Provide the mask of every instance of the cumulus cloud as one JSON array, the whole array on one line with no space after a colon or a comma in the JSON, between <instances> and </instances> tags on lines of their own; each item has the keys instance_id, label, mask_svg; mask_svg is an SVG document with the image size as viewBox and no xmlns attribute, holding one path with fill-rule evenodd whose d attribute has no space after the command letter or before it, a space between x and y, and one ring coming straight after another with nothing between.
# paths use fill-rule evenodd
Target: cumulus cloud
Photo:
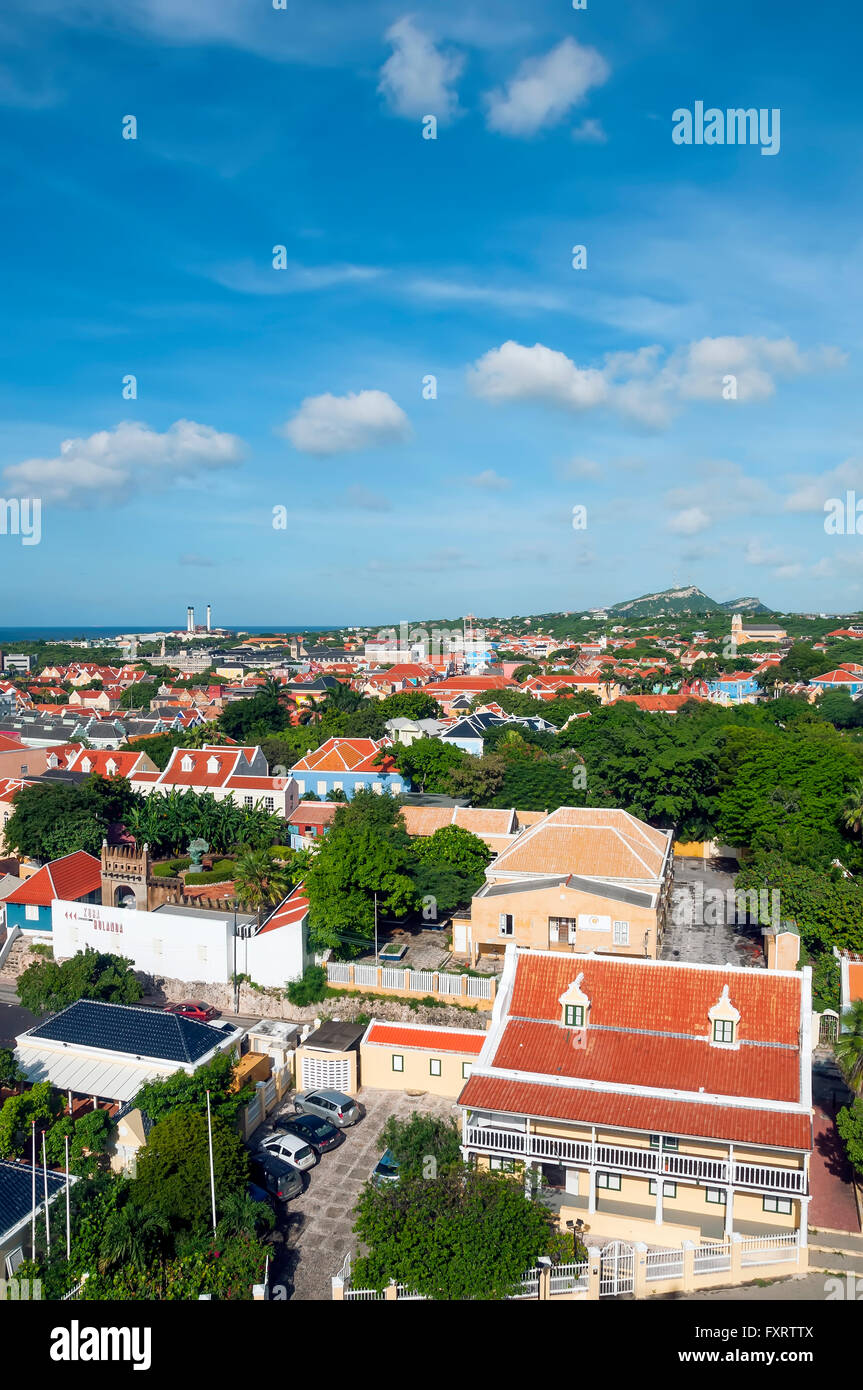
<instances>
[{"instance_id":1,"label":"cumulus cloud","mask_svg":"<svg viewBox=\"0 0 863 1390\"><path fill-rule=\"evenodd\" d=\"M601 372L593 368L581 369L563 353L538 343L530 348L509 340L500 347L487 352L469 371L469 385L476 395L491 401L540 401L573 410L587 409L606 402L609 394L607 382Z\"/></svg>"},{"instance_id":2,"label":"cumulus cloud","mask_svg":"<svg viewBox=\"0 0 863 1390\"><path fill-rule=\"evenodd\" d=\"M458 98L453 86L464 66L464 57L453 51L444 52L436 47L432 39L417 27L411 17L404 17L390 27L385 36L394 50L381 69L378 91L384 96L391 110L399 116L418 119L433 114L439 122L452 118L458 112Z\"/></svg>"},{"instance_id":3,"label":"cumulus cloud","mask_svg":"<svg viewBox=\"0 0 863 1390\"><path fill-rule=\"evenodd\" d=\"M512 485L510 480L497 474L493 469L486 469L476 475L468 477L465 480L468 484L476 488L491 491L505 491Z\"/></svg>"},{"instance_id":4,"label":"cumulus cloud","mask_svg":"<svg viewBox=\"0 0 863 1390\"><path fill-rule=\"evenodd\" d=\"M819 475L795 475L791 481L793 490L785 500L785 510L793 512L823 512L825 503L829 498L842 497L847 490L863 493L863 459L851 458Z\"/></svg>"},{"instance_id":5,"label":"cumulus cloud","mask_svg":"<svg viewBox=\"0 0 863 1390\"><path fill-rule=\"evenodd\" d=\"M281 431L297 450L316 455L329 455L366 449L406 439L411 432L407 415L387 393L379 390L365 390L339 397L329 393L304 399L297 413L283 426Z\"/></svg>"},{"instance_id":6,"label":"cumulus cloud","mask_svg":"<svg viewBox=\"0 0 863 1390\"><path fill-rule=\"evenodd\" d=\"M492 401L535 400L573 411L608 406L637 424L654 429L665 428L684 405L696 400L726 403L724 393L725 378L732 374L736 382L736 403L763 399L773 394L778 379L835 368L844 360L838 352L828 348L805 352L789 339L775 340L750 337L700 339L667 353L658 345L648 345L633 351L606 355L600 368L579 366L564 353L537 343L531 348L510 340L490 351L469 368L468 379L473 393Z\"/></svg>"},{"instance_id":7,"label":"cumulus cloud","mask_svg":"<svg viewBox=\"0 0 863 1390\"><path fill-rule=\"evenodd\" d=\"M540 129L558 124L574 106L583 101L590 89L605 82L611 72L608 64L596 49L580 44L572 38L567 38L543 57L525 60L507 86L486 94L487 122L490 129L512 136L528 137L537 133Z\"/></svg>"},{"instance_id":8,"label":"cumulus cloud","mask_svg":"<svg viewBox=\"0 0 863 1390\"><path fill-rule=\"evenodd\" d=\"M5 468L4 478L7 485L19 495L33 494L45 500L70 504L115 503L142 489L164 488L179 478L187 478L236 465L242 459L243 443L235 436L192 421L180 419L160 434L141 422L122 422L113 429L100 431L88 437L63 440L58 456L50 458L31 458Z\"/></svg>"},{"instance_id":9,"label":"cumulus cloud","mask_svg":"<svg viewBox=\"0 0 863 1390\"><path fill-rule=\"evenodd\" d=\"M694 506L682 510L674 514L667 523L667 529L676 534L690 536L697 534L711 525L711 519L708 513L700 506Z\"/></svg>"}]
</instances>

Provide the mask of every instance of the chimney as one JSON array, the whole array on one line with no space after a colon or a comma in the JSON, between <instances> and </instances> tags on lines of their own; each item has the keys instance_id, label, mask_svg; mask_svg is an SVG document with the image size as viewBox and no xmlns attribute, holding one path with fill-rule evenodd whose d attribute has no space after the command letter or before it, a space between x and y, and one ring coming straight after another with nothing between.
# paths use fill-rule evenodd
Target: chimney
<instances>
[{"instance_id":1,"label":"chimney","mask_svg":"<svg viewBox=\"0 0 863 1390\"><path fill-rule=\"evenodd\" d=\"M208 633L211 631L211 606L208 604L206 608L206 629Z\"/></svg>"},{"instance_id":2,"label":"chimney","mask_svg":"<svg viewBox=\"0 0 863 1390\"><path fill-rule=\"evenodd\" d=\"M194 633L194 608L191 606L187 606L187 633Z\"/></svg>"}]
</instances>

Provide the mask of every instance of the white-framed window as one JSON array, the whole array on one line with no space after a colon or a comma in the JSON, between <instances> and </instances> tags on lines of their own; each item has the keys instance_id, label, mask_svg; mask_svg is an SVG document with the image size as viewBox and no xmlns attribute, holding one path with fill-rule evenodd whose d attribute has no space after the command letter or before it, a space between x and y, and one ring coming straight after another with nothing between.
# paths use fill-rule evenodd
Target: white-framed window
<instances>
[{"instance_id":1,"label":"white-framed window","mask_svg":"<svg viewBox=\"0 0 863 1390\"><path fill-rule=\"evenodd\" d=\"M468 1079L471 1074L472 1063L463 1061L461 1065L462 1079Z\"/></svg>"},{"instance_id":2,"label":"white-framed window","mask_svg":"<svg viewBox=\"0 0 863 1390\"><path fill-rule=\"evenodd\" d=\"M264 800L264 806L266 811L270 812L274 811L274 797L265 797Z\"/></svg>"},{"instance_id":3,"label":"white-framed window","mask_svg":"<svg viewBox=\"0 0 863 1390\"><path fill-rule=\"evenodd\" d=\"M181 761L181 770L185 772L189 772L193 770L194 762L193 760L189 755L185 755Z\"/></svg>"},{"instance_id":4,"label":"white-framed window","mask_svg":"<svg viewBox=\"0 0 863 1390\"><path fill-rule=\"evenodd\" d=\"M404 1071L404 1056L401 1054L392 1054L391 1063L392 1061L392 1071L400 1073Z\"/></svg>"},{"instance_id":5,"label":"white-framed window","mask_svg":"<svg viewBox=\"0 0 863 1390\"><path fill-rule=\"evenodd\" d=\"M491 1157L489 1161L489 1166L492 1171L500 1171L508 1173L514 1172L515 1168L515 1160L511 1159L495 1157Z\"/></svg>"},{"instance_id":6,"label":"white-framed window","mask_svg":"<svg viewBox=\"0 0 863 1390\"><path fill-rule=\"evenodd\" d=\"M376 793L381 794L383 790L383 785L381 781L372 781L372 790Z\"/></svg>"},{"instance_id":7,"label":"white-framed window","mask_svg":"<svg viewBox=\"0 0 863 1390\"><path fill-rule=\"evenodd\" d=\"M512 914L502 913L499 916L499 935L503 937L511 937L514 933L514 919Z\"/></svg>"},{"instance_id":8,"label":"white-framed window","mask_svg":"<svg viewBox=\"0 0 863 1390\"><path fill-rule=\"evenodd\" d=\"M771 1212L780 1214L791 1215L793 1210L793 1204L791 1199L787 1198L769 1195L764 1194L762 1198L762 1210L766 1212Z\"/></svg>"},{"instance_id":9,"label":"white-framed window","mask_svg":"<svg viewBox=\"0 0 863 1390\"><path fill-rule=\"evenodd\" d=\"M629 932L629 921L614 921L613 926L613 945L628 946L630 939Z\"/></svg>"},{"instance_id":10,"label":"white-framed window","mask_svg":"<svg viewBox=\"0 0 863 1390\"><path fill-rule=\"evenodd\" d=\"M81 761L81 770L87 773L91 771L93 765L91 759L86 758Z\"/></svg>"},{"instance_id":11,"label":"white-framed window","mask_svg":"<svg viewBox=\"0 0 863 1390\"><path fill-rule=\"evenodd\" d=\"M677 1184L673 1182L664 1182L663 1187L663 1197L677 1198ZM656 1195L657 1191L657 1179L649 1179L649 1189L650 1195Z\"/></svg>"},{"instance_id":12,"label":"white-framed window","mask_svg":"<svg viewBox=\"0 0 863 1390\"><path fill-rule=\"evenodd\" d=\"M252 808L254 803L252 795L245 795L244 798L244 806L247 808Z\"/></svg>"},{"instance_id":13,"label":"white-framed window","mask_svg":"<svg viewBox=\"0 0 863 1390\"><path fill-rule=\"evenodd\" d=\"M552 917L549 920L549 937L551 942L575 944L577 935L577 919Z\"/></svg>"},{"instance_id":14,"label":"white-framed window","mask_svg":"<svg viewBox=\"0 0 863 1390\"><path fill-rule=\"evenodd\" d=\"M730 1020L720 1020L718 1019L713 1021L713 1042L729 1044L734 1042L734 1023Z\"/></svg>"},{"instance_id":15,"label":"white-framed window","mask_svg":"<svg viewBox=\"0 0 863 1390\"><path fill-rule=\"evenodd\" d=\"M325 796L328 789L326 780L319 780L317 783L317 788L316 788L318 795Z\"/></svg>"},{"instance_id":16,"label":"white-framed window","mask_svg":"<svg viewBox=\"0 0 863 1390\"><path fill-rule=\"evenodd\" d=\"M219 770L219 764L218 760L215 756L211 756L207 761L206 767L209 774L216 774Z\"/></svg>"},{"instance_id":17,"label":"white-framed window","mask_svg":"<svg viewBox=\"0 0 863 1390\"><path fill-rule=\"evenodd\" d=\"M39 921L39 905L26 905L25 910L25 920L30 921Z\"/></svg>"},{"instance_id":18,"label":"white-framed window","mask_svg":"<svg viewBox=\"0 0 863 1390\"><path fill-rule=\"evenodd\" d=\"M617 1191L621 1191L621 1175L617 1174L599 1172L596 1176L596 1184L598 1188L603 1188L608 1190Z\"/></svg>"},{"instance_id":19,"label":"white-framed window","mask_svg":"<svg viewBox=\"0 0 863 1390\"><path fill-rule=\"evenodd\" d=\"M708 1204L726 1205L726 1194L724 1189L707 1187L705 1190L705 1199Z\"/></svg>"},{"instance_id":20,"label":"white-framed window","mask_svg":"<svg viewBox=\"0 0 863 1390\"><path fill-rule=\"evenodd\" d=\"M333 786L333 790L344 790L344 785L342 781L334 781Z\"/></svg>"},{"instance_id":21,"label":"white-framed window","mask_svg":"<svg viewBox=\"0 0 863 1390\"><path fill-rule=\"evenodd\" d=\"M306 785L304 779L297 779L296 784L299 794L301 795L305 794L306 789Z\"/></svg>"},{"instance_id":22,"label":"white-framed window","mask_svg":"<svg viewBox=\"0 0 863 1390\"><path fill-rule=\"evenodd\" d=\"M441 1059L431 1058L429 1061L429 1074L434 1077L441 1077Z\"/></svg>"}]
</instances>

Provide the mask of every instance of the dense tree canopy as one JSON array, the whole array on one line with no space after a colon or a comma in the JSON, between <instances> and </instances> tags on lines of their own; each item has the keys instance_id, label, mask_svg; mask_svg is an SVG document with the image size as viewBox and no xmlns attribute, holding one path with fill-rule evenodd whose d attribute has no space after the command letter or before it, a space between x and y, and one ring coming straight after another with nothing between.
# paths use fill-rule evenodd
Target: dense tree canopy
<instances>
[{"instance_id":1,"label":"dense tree canopy","mask_svg":"<svg viewBox=\"0 0 863 1390\"><path fill-rule=\"evenodd\" d=\"M8 847L34 859L54 859L82 849L97 855L112 824L122 820L138 799L125 777L104 778L94 774L78 785L49 781L41 781L22 788L15 795L13 812L4 829L5 842Z\"/></svg>"},{"instance_id":2,"label":"dense tree canopy","mask_svg":"<svg viewBox=\"0 0 863 1390\"><path fill-rule=\"evenodd\" d=\"M18 978L17 991L22 1006L35 1014L55 1013L82 998L118 1003L134 1003L142 998L143 989L131 967L131 960L87 947L61 963L54 960L38 960L26 968Z\"/></svg>"}]
</instances>

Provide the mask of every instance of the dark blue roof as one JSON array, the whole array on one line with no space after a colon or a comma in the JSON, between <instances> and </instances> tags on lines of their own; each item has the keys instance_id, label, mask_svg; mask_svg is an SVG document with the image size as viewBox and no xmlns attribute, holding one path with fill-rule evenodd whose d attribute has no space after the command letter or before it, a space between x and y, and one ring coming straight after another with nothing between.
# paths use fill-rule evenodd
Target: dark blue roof
<instances>
[{"instance_id":1,"label":"dark blue roof","mask_svg":"<svg viewBox=\"0 0 863 1390\"><path fill-rule=\"evenodd\" d=\"M22 1163L0 1161L0 1238L21 1222L32 1215L32 1170L30 1166ZM65 1186L65 1176L48 1170L47 1177L49 1201ZM37 1205L44 1200L44 1180L41 1165L37 1163L36 1183Z\"/></svg>"},{"instance_id":2,"label":"dark blue roof","mask_svg":"<svg viewBox=\"0 0 863 1390\"><path fill-rule=\"evenodd\" d=\"M193 1063L224 1040L225 1029L159 1010L88 1000L79 1000L45 1022L28 1031L27 1037L54 1041L180 1063Z\"/></svg>"}]
</instances>

